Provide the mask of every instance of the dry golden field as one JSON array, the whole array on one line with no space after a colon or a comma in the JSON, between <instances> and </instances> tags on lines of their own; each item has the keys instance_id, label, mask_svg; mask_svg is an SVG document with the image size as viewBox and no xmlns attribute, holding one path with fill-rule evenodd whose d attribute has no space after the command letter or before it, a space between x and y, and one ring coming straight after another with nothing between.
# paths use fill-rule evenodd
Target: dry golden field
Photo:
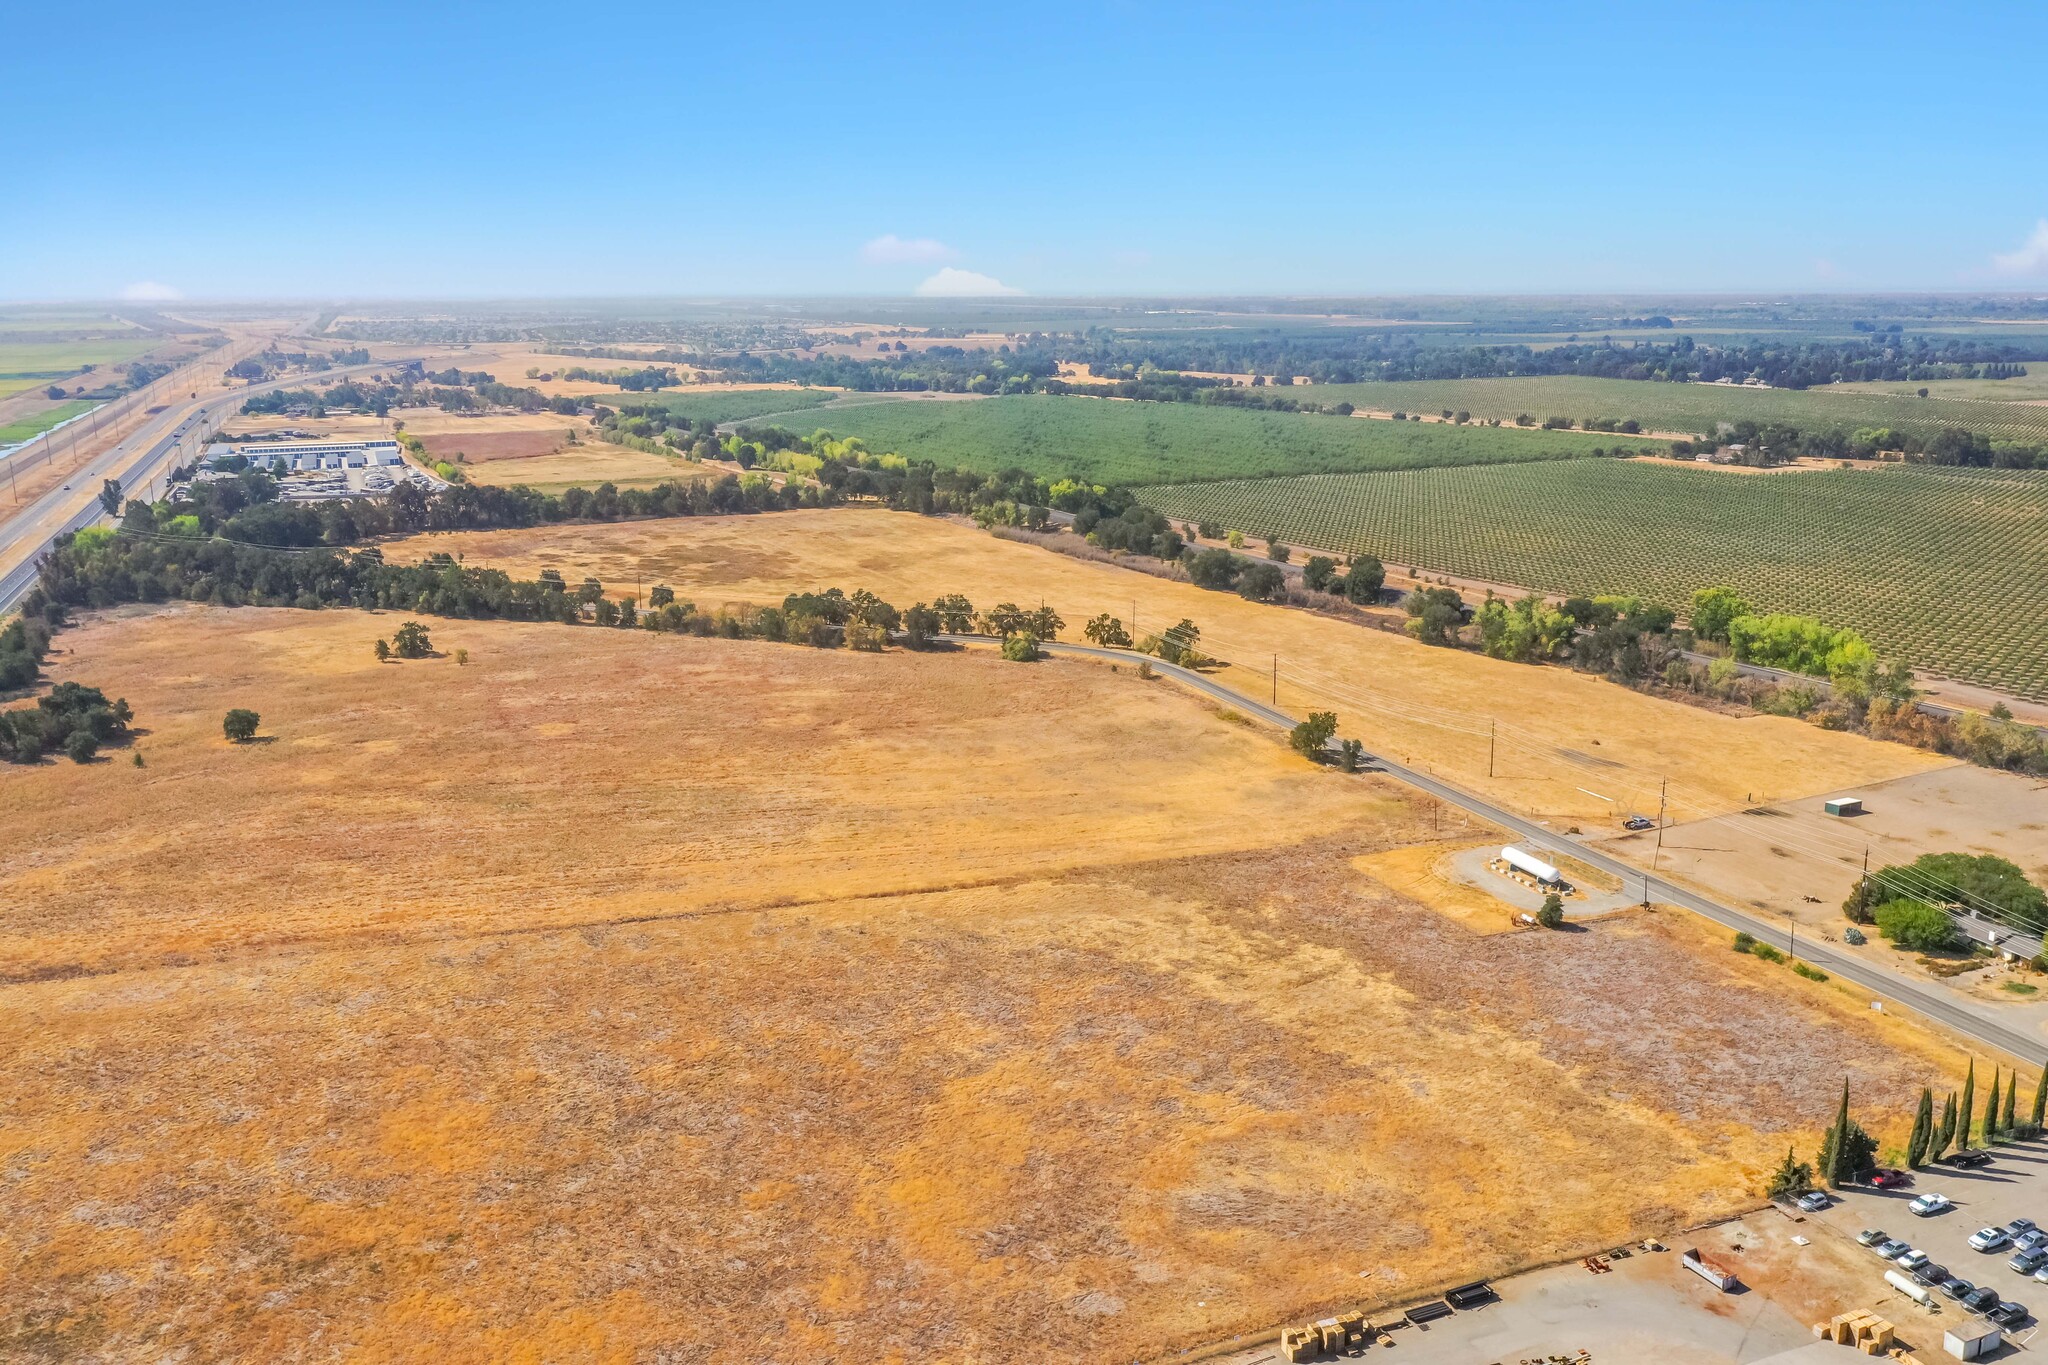
<instances>
[{"instance_id":1,"label":"dry golden field","mask_svg":"<svg viewBox=\"0 0 2048 1365\"><path fill-rule=\"evenodd\" d=\"M667 584L706 607L729 601L773 602L791 591L866 586L902 607L949 592L964 592L975 604L1049 602L1063 615L1072 640L1090 615L1111 612L1137 633L1161 630L1186 617L1202 627L1202 649L1238 663L1218 678L1247 694L1269 698L1277 655L1279 705L1295 714L1326 708L1370 748L1469 785L1523 813L1584 824L1592 834L1631 810L1656 813L1660 778L1692 809L1718 811L1869 783L1950 764L1937 756L1777 717L1724 715L1636 694L1593 677L1421 646L1405 638L1014 543L948 521L860 508L739 517L434 535L386 547L395 559L440 548L526 576L551 566L577 578L593 573L623 596L636 580ZM1489 723L1497 721L1492 776L1488 775Z\"/></svg>"},{"instance_id":2,"label":"dry golden field","mask_svg":"<svg viewBox=\"0 0 2048 1365\"><path fill-rule=\"evenodd\" d=\"M1268 1328L1283 1318L1673 1229L1742 1205L1788 1141L1809 1145L1845 1074L1885 1133L1944 1061L1906 1027L1741 955L1685 915L1646 912L1567 933L1476 934L1360 873L1356 862L1429 837L1429 815L1388 780L1308 768L1278 742L1162 683L1083 663L1005 664L986 652L874 656L560 626L432 621L440 658L379 666L367 647L395 616L182 607L130 612L65 633L53 675L93 681L135 703L145 763L49 764L0 776L0 903L10 908L0 966L0 1359L1122 1361ZM267 743L227 745L218 718L232 704L260 709Z\"/></svg>"}]
</instances>

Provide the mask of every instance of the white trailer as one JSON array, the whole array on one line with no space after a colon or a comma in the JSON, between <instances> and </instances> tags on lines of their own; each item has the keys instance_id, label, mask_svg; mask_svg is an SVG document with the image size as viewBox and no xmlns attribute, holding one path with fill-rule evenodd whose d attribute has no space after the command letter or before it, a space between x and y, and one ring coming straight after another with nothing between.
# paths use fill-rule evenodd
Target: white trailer
<instances>
[{"instance_id":1,"label":"white trailer","mask_svg":"<svg viewBox=\"0 0 2048 1365\"><path fill-rule=\"evenodd\" d=\"M1501 860L1510 866L1531 875L1543 884L1559 884L1562 880L1558 868L1514 846L1504 846L1501 851Z\"/></svg>"}]
</instances>

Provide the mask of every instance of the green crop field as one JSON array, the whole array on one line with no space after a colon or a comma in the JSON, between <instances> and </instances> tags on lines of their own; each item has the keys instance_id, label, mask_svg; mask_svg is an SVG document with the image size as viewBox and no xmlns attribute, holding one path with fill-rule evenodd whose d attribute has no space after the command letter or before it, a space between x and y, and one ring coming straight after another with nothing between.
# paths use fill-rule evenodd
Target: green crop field
<instances>
[{"instance_id":1,"label":"green crop field","mask_svg":"<svg viewBox=\"0 0 2048 1365\"><path fill-rule=\"evenodd\" d=\"M1526 413L1539 422L1548 417L1637 419L1648 430L1703 434L1709 421L1783 422L1809 430L1891 427L1926 434L1943 427L1960 427L1998 439L2027 443L2048 443L2048 406L1980 400L1981 383L1971 399L1912 396L1840 389L1789 390L1565 376L1300 386L1284 391L1292 398L1329 405L1345 401L1369 410L1437 413L1445 409L1469 411L1475 418L1509 420ZM2040 396L2014 388L2013 399Z\"/></svg>"},{"instance_id":2,"label":"green crop field","mask_svg":"<svg viewBox=\"0 0 2048 1365\"><path fill-rule=\"evenodd\" d=\"M871 450L987 471L1016 467L1048 479L1071 474L1102 483L1137 484L1329 471L1423 468L1437 466L1582 458L1625 442L1630 449L1662 448L1661 443L1639 438L1390 422L1324 415L1252 411L1192 404L1136 402L1073 396L1020 395L969 401L870 401L833 406L815 414L815 424L842 436L860 436Z\"/></svg>"},{"instance_id":3,"label":"green crop field","mask_svg":"<svg viewBox=\"0 0 2048 1365\"><path fill-rule=\"evenodd\" d=\"M149 335L139 335L129 338L59 342L9 342L0 337L0 377L20 375L68 375L88 364L105 367L130 361L163 344L163 339Z\"/></svg>"},{"instance_id":4,"label":"green crop field","mask_svg":"<svg viewBox=\"0 0 2048 1365\"><path fill-rule=\"evenodd\" d=\"M0 425L0 449L27 441L56 425L91 409L98 405L92 401L74 400L55 405L44 411Z\"/></svg>"},{"instance_id":5,"label":"green crop field","mask_svg":"<svg viewBox=\"0 0 2048 1365\"><path fill-rule=\"evenodd\" d=\"M734 389L699 393L671 392L644 394L622 394L601 399L608 404L658 404L677 416L697 420L708 419L719 423L739 421L776 414L792 414L792 425L799 425L802 411L824 405L839 396L836 391L817 389Z\"/></svg>"},{"instance_id":6,"label":"green crop field","mask_svg":"<svg viewBox=\"0 0 2048 1365\"><path fill-rule=\"evenodd\" d=\"M1884 656L2035 699L2048 694L2048 472L1973 470L1918 466L1747 474L1627 461L1583 461L1183 484L1146 489L1147 501L1175 518L1213 520L1226 527L1335 551L1372 553L1391 563L1553 592L1639 595L1682 608L1698 588L1725 583L1741 588L1757 608L1808 614L1861 631Z\"/></svg>"},{"instance_id":7,"label":"green crop field","mask_svg":"<svg viewBox=\"0 0 2048 1365\"><path fill-rule=\"evenodd\" d=\"M137 330L131 321L111 314L67 311L43 311L32 309L0 309L0 338L10 334L29 334L38 335L132 331Z\"/></svg>"}]
</instances>

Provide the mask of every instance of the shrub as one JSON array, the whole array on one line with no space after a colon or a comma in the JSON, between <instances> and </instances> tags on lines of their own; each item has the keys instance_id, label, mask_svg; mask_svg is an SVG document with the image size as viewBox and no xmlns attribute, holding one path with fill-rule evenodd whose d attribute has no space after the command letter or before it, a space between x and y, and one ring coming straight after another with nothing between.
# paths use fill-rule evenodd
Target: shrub
<instances>
[{"instance_id":1,"label":"shrub","mask_svg":"<svg viewBox=\"0 0 2048 1365\"><path fill-rule=\"evenodd\" d=\"M1734 951L1745 953L1751 952L1757 941L1751 935L1744 931L1738 931L1734 937L1732 945Z\"/></svg>"},{"instance_id":2,"label":"shrub","mask_svg":"<svg viewBox=\"0 0 2048 1365\"><path fill-rule=\"evenodd\" d=\"M1791 969L1798 975L1806 979L1818 982L1823 982L1829 979L1827 974L1803 962L1794 962Z\"/></svg>"},{"instance_id":3,"label":"shrub","mask_svg":"<svg viewBox=\"0 0 2048 1365\"><path fill-rule=\"evenodd\" d=\"M1875 910L1875 923L1881 934L1899 948L1920 951L1938 951L1958 947L1960 936L1948 911L1921 901L1901 899L1888 902Z\"/></svg>"},{"instance_id":4,"label":"shrub","mask_svg":"<svg viewBox=\"0 0 2048 1365\"><path fill-rule=\"evenodd\" d=\"M80 728L72 731L66 739L63 746L65 754L76 763L84 764L91 761L96 754L99 747L99 741L89 728Z\"/></svg>"},{"instance_id":5,"label":"shrub","mask_svg":"<svg viewBox=\"0 0 2048 1365\"><path fill-rule=\"evenodd\" d=\"M1786 960L1786 954L1773 946L1757 941L1749 950L1751 955L1761 960L1773 963L1780 963Z\"/></svg>"},{"instance_id":6,"label":"shrub","mask_svg":"<svg viewBox=\"0 0 2048 1365\"><path fill-rule=\"evenodd\" d=\"M1002 657L1007 660L1021 662L1036 661L1042 657L1037 640L1028 634L1022 633L1006 637L1002 642L1001 649Z\"/></svg>"},{"instance_id":7,"label":"shrub","mask_svg":"<svg viewBox=\"0 0 2048 1365\"><path fill-rule=\"evenodd\" d=\"M1545 928L1552 929L1561 928L1565 919L1564 905L1561 897L1555 893L1546 895L1536 915L1537 924Z\"/></svg>"},{"instance_id":8,"label":"shrub","mask_svg":"<svg viewBox=\"0 0 2048 1365\"><path fill-rule=\"evenodd\" d=\"M260 724L260 717L257 712L244 708L234 708L226 712L223 721L223 731L227 739L236 743L243 743L253 738Z\"/></svg>"}]
</instances>

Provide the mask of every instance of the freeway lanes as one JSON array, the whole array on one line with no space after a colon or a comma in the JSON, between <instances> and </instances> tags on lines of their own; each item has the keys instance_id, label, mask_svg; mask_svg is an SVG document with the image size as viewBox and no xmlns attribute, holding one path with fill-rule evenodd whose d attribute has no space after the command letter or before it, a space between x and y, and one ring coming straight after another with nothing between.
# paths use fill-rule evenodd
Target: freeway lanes
<instances>
[{"instance_id":1,"label":"freeway lanes","mask_svg":"<svg viewBox=\"0 0 2048 1365\"><path fill-rule=\"evenodd\" d=\"M171 463L183 440L191 443L183 452L187 459L196 454L200 436L238 408L250 395L281 387L306 384L311 377L329 381L350 375L394 368L389 361L322 371L316 376L294 375L224 392L181 408L174 406L72 475L69 485L50 490L0 527L0 558L20 557L0 578L0 616L12 610L37 579L38 563L56 537L96 523L107 515L93 496L104 478L118 479L126 490L145 490Z\"/></svg>"},{"instance_id":2,"label":"freeway lanes","mask_svg":"<svg viewBox=\"0 0 2048 1365\"><path fill-rule=\"evenodd\" d=\"M1404 783L1509 831L1517 841L1560 852L1621 878L1628 887L1642 886L1642 896L1692 911L1733 930L1744 930L1763 940L1773 942L1781 929L1775 924L1658 877L1603 850L1579 842L1431 776L1385 758L1372 757L1371 765ZM1817 941L1799 944L1799 959L1916 1012L1947 1029L2038 1068L2048 1062L2048 1044L2032 1033L2012 1028L1994 1014L1961 997L1925 985ZM1154 669L1241 712L1278 727L1292 729L1295 718L1186 668L1147 658ZM1141 657L1124 650L1076 644L1048 643L1040 647L1049 653L1132 662ZM945 636L960 643L992 643L985 637Z\"/></svg>"}]
</instances>

